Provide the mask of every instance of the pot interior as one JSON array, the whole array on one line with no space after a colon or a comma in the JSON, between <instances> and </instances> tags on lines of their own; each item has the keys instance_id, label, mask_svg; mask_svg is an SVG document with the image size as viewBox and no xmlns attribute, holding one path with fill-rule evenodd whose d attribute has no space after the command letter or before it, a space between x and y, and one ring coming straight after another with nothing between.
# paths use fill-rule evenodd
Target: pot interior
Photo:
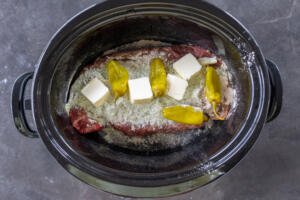
<instances>
[{"instance_id":1,"label":"pot interior","mask_svg":"<svg viewBox=\"0 0 300 200\"><path fill-rule=\"evenodd\" d=\"M48 106L51 113L51 119L55 130L50 133L51 137L64 142L71 152L85 161L95 169L93 174L97 176L97 169L104 170L114 170L118 172L132 173L144 175L163 173L176 174L184 173L197 168L198 173L204 173L216 167L212 158L226 150L225 146L230 143L244 125L247 118L253 96L252 91L252 80L253 73L249 73L249 70L242 61L241 50L234 41L237 41L235 33L219 27L203 19L198 21L191 17L169 12L160 12L148 13L129 10L123 13L110 14L110 18L105 18L104 14L95 16L87 22L76 23L70 24L69 29L60 35L61 40L55 42L59 45L55 47L49 62L50 78L49 93ZM197 44L208 49L215 48L212 44L212 34L220 36L223 40L226 48L226 56L229 68L234 77L232 83L236 89L238 98L235 110L228 120L218 123L206 134L186 146L162 151L150 152L138 152L107 144L99 134L80 135L72 126L65 110L65 105L68 99L68 95L71 84L78 76L79 71L85 66L91 63L105 51L122 45L141 40L156 40L176 44Z\"/></svg>"},{"instance_id":2,"label":"pot interior","mask_svg":"<svg viewBox=\"0 0 300 200\"><path fill-rule=\"evenodd\" d=\"M151 172L177 170L197 164L202 160L206 159L214 154L233 137L245 119L248 108L247 99L251 95L249 76L245 70L238 53L229 41L223 37L226 47L227 59L228 59L231 72L234 76L234 83L232 83L236 89L239 97L236 109L229 119L224 122L217 123L210 132L197 139L189 145L179 148L156 152L137 152L121 148L107 144L98 133L86 135L82 135L78 134L71 124L63 106L67 103L69 87L77 76L81 68L89 64L105 51L122 45L141 40L155 40L175 44L197 44L207 49L211 49L215 48L211 37L214 33L210 30L195 23L173 16L166 16L148 15L141 17L129 17L113 21L105 25L88 30L81 34L70 43L61 56L56 68L53 78L51 94L51 107L53 116L58 128L62 130L61 135L68 144L78 153L102 165L119 170L139 172Z\"/></svg>"}]
</instances>

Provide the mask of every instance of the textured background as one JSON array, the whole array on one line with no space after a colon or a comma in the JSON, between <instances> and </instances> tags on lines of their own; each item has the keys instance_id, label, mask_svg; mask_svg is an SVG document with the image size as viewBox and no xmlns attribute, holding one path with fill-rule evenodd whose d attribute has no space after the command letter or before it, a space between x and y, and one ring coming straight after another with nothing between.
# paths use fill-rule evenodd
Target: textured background
<instances>
[{"instance_id":1,"label":"textured background","mask_svg":"<svg viewBox=\"0 0 300 200\"><path fill-rule=\"evenodd\" d=\"M213 183L192 192L174 197L173 199L267 199L300 199L300 193L300 109L299 105L300 93L299 77L300 73L299 63L300 47L300 0L251 0L247 1L237 0L213 0L212 3L228 11L242 22L254 35L261 47L266 57L275 61L280 66L284 87L284 101L281 115L274 121L266 125L254 146L243 160L227 174ZM22 136L15 129L10 111L10 94L13 83L17 76L25 72L32 71L37 60L44 47L54 32L69 18L83 9L100 1L92 0L83 0L79 1L69 0L0 0L0 109L1 113L0 126L0 199L35 200L41 200L110 199L126 199L93 189L67 173L52 157L39 139L29 139Z\"/></svg>"}]
</instances>

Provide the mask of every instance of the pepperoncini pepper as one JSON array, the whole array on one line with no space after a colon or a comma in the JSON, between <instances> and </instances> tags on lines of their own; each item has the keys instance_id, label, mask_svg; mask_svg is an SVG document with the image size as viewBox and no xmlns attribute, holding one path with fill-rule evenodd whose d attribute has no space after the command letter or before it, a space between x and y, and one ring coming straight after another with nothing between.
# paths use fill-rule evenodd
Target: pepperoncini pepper
<instances>
[{"instance_id":1,"label":"pepperoncini pepper","mask_svg":"<svg viewBox=\"0 0 300 200\"><path fill-rule=\"evenodd\" d=\"M114 60L109 60L106 66L107 68L108 81L109 80L113 93L116 99L117 98L122 96L127 92L128 88L128 81L129 77L128 72L124 66L123 66L118 62Z\"/></svg>"},{"instance_id":2,"label":"pepperoncini pepper","mask_svg":"<svg viewBox=\"0 0 300 200\"><path fill-rule=\"evenodd\" d=\"M150 82L152 90L153 93L155 97L163 96L165 94L167 87L167 83L165 66L162 59L158 58L155 58L151 60L150 65Z\"/></svg>"},{"instance_id":3,"label":"pepperoncini pepper","mask_svg":"<svg viewBox=\"0 0 300 200\"><path fill-rule=\"evenodd\" d=\"M206 69L205 93L206 97L208 100L212 105L215 116L220 120L224 120L224 117L220 116L217 112L217 108L220 104L221 102L222 94L221 90L222 90L221 84L219 76L214 68L210 66L207 66Z\"/></svg>"},{"instance_id":4,"label":"pepperoncini pepper","mask_svg":"<svg viewBox=\"0 0 300 200\"><path fill-rule=\"evenodd\" d=\"M164 108L162 112L164 117L170 120L180 123L192 125L200 125L204 122L208 120L208 119L203 113L203 112L195 110L194 107L190 106L170 106L172 107L168 107Z\"/></svg>"}]
</instances>

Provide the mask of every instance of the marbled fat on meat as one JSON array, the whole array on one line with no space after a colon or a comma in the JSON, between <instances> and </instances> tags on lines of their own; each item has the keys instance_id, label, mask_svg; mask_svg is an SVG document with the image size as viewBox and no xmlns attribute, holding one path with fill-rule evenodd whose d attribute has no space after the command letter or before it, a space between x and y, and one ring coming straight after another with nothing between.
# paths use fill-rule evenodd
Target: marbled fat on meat
<instances>
[{"instance_id":1,"label":"marbled fat on meat","mask_svg":"<svg viewBox=\"0 0 300 200\"><path fill-rule=\"evenodd\" d=\"M75 108L71 108L69 114L72 125L77 131L83 134L91 133L92 132L96 132L102 130L103 127L100 124L93 120L88 117L86 112L82 109L73 107Z\"/></svg>"}]
</instances>

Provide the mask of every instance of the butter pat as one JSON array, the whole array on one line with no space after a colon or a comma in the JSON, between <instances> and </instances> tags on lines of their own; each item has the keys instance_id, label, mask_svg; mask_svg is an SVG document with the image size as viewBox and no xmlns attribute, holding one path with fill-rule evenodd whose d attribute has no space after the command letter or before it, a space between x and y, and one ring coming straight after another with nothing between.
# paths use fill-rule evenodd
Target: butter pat
<instances>
[{"instance_id":1,"label":"butter pat","mask_svg":"<svg viewBox=\"0 0 300 200\"><path fill-rule=\"evenodd\" d=\"M188 54L187 54L175 62L173 63L173 67L175 70L183 79L188 80L195 74L200 71L202 67L201 65L194 56L190 53Z\"/></svg>"},{"instance_id":2,"label":"butter pat","mask_svg":"<svg viewBox=\"0 0 300 200\"><path fill-rule=\"evenodd\" d=\"M145 103L150 101L153 97L153 95L149 79L148 77L142 77L144 78L133 79L128 81L129 91L130 95L130 99L131 103Z\"/></svg>"},{"instance_id":3,"label":"butter pat","mask_svg":"<svg viewBox=\"0 0 300 200\"><path fill-rule=\"evenodd\" d=\"M109 91L108 89L99 79L95 78L89 82L81 91L82 94L93 104L97 107L98 107L103 104L109 95Z\"/></svg>"},{"instance_id":4,"label":"butter pat","mask_svg":"<svg viewBox=\"0 0 300 200\"><path fill-rule=\"evenodd\" d=\"M184 96L187 86L188 88L188 83L187 81L183 79L178 77L178 76L168 74L167 77L168 88L167 95L177 100L182 100Z\"/></svg>"}]
</instances>

